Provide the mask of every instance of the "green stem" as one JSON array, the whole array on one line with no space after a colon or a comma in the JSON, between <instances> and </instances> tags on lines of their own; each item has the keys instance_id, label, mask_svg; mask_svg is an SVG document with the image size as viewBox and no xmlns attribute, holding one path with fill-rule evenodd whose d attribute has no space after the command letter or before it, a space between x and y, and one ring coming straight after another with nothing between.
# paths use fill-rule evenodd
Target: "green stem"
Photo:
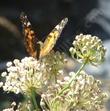
<instances>
[{"instance_id":1,"label":"green stem","mask_svg":"<svg viewBox=\"0 0 110 111\"><path fill-rule=\"evenodd\" d=\"M33 109L36 109L36 111L40 111L39 110L36 100L36 91L35 93L34 89L32 89L31 96L31 100L33 105Z\"/></svg>"},{"instance_id":2,"label":"green stem","mask_svg":"<svg viewBox=\"0 0 110 111\"><path fill-rule=\"evenodd\" d=\"M76 72L75 76L73 75L68 85L69 87L73 81L76 77L77 76L78 76L82 73L80 73L85 66L87 62L86 60L84 63L84 64L81 65L80 69Z\"/></svg>"},{"instance_id":3,"label":"green stem","mask_svg":"<svg viewBox=\"0 0 110 111\"><path fill-rule=\"evenodd\" d=\"M76 77L77 76L79 76L81 71L85 66L87 62L86 60L81 66L79 70L77 71L75 75L73 75L69 83L69 84L66 85L61 91L58 95L61 95L65 90L69 88L71 84Z\"/></svg>"}]
</instances>

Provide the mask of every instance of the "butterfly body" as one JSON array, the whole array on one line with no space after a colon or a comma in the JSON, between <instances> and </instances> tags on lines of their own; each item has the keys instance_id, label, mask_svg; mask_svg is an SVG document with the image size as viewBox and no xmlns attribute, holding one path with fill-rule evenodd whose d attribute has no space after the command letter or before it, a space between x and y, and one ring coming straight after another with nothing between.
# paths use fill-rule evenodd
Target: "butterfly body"
<instances>
[{"instance_id":1,"label":"butterfly body","mask_svg":"<svg viewBox=\"0 0 110 111\"><path fill-rule=\"evenodd\" d=\"M31 23L29 21L26 15L24 13L22 14L21 15L21 19L23 26L25 39L25 43L27 51L30 55L36 58L38 58L38 59L43 57L47 55L53 48L56 43L56 42L60 36L61 33L66 24L67 24L68 20L69 19L65 18L51 31L48 35L45 41L44 42L43 44L41 41L36 41L35 38L36 38L35 33L32 29ZM39 45L39 48L35 47L38 45Z\"/></svg>"}]
</instances>

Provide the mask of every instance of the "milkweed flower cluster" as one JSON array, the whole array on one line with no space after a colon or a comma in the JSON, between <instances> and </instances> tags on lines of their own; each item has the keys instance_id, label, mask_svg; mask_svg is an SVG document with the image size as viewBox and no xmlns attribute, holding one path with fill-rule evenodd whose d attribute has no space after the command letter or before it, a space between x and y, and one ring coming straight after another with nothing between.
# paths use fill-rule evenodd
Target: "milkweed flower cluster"
<instances>
[{"instance_id":1,"label":"milkweed flower cluster","mask_svg":"<svg viewBox=\"0 0 110 111\"><path fill-rule=\"evenodd\" d=\"M74 74L75 74L74 72L70 72L69 76L67 76L62 80L58 80L56 84L48 86L48 90L42 94L42 101L44 100L49 107L50 109L50 111L64 111L62 110L69 111L97 111L97 109L99 109L103 107L103 103L104 103L106 97L107 97L106 93L102 93L102 90L99 88L101 84L101 81L99 80L95 80L93 77L93 76L87 74L83 71L79 72L81 73L80 76L77 76L74 81L70 86L70 87L63 92L63 94L60 94L63 88L68 84L69 84L69 81Z\"/></svg>"},{"instance_id":2,"label":"milkweed flower cluster","mask_svg":"<svg viewBox=\"0 0 110 111\"><path fill-rule=\"evenodd\" d=\"M36 102L36 94L37 94L41 95L41 99L40 104L42 110L45 111L97 111L97 109L101 109L103 107L104 103L107 99L107 93L102 90L100 86L101 86L101 81L96 79L92 76L83 71L84 67L87 63L90 63L94 65L97 65L103 61L105 53L105 49L102 44L101 40L98 37L89 35L85 35L81 34L82 35L78 35L73 43L73 47L70 48L71 55L72 57L76 56L76 59L82 61L82 64L78 71L74 72L69 72L69 74L65 73L63 69L67 61L66 56L63 54L59 52L51 52L47 55L45 57L41 58L38 60L32 57L26 57L21 60L16 59L12 62L8 62L7 65L7 71L3 72L2 77L6 78L4 83L0 82L0 86L4 88L2 89L7 92L13 92L16 94L21 93L26 96L28 97L24 103L19 104L17 110L15 111L39 111L39 109ZM13 111L14 107L11 107L11 108L3 110L9 111Z\"/></svg>"},{"instance_id":3,"label":"milkweed flower cluster","mask_svg":"<svg viewBox=\"0 0 110 111\"><path fill-rule=\"evenodd\" d=\"M63 54L61 57L58 52L55 56L54 54L52 58L51 56L52 61L50 60L49 59L50 57L48 56L48 62L45 58L41 60L39 60L39 61L32 57L26 57L21 60L21 61L17 59L16 59L12 62L8 62L7 65L7 72L3 72L1 76L6 78L5 84L3 85L3 89L4 91L13 92L17 94L19 93L26 94L30 93L33 88L37 90L37 93L40 92L47 83L49 79L50 77L51 79L52 73L54 73L58 74L58 72L61 68L61 64L63 65L64 59L61 58L63 58ZM53 66L58 68L54 71L50 65L50 64L55 65ZM54 60L57 58L58 62ZM58 64L59 62L60 64Z\"/></svg>"},{"instance_id":4,"label":"milkweed flower cluster","mask_svg":"<svg viewBox=\"0 0 110 111\"><path fill-rule=\"evenodd\" d=\"M6 81L3 87L4 91L13 92L17 94L20 93L28 93L31 88L35 88L39 90L41 89L43 82L42 77L42 73L40 72L44 72L45 65L40 63L33 58L31 57L27 58L29 57L26 57L20 61L17 59L16 59L12 62L8 62L7 65L8 68L7 69L8 74L7 72L6 76ZM3 73L2 74L3 76Z\"/></svg>"},{"instance_id":5,"label":"milkweed flower cluster","mask_svg":"<svg viewBox=\"0 0 110 111\"><path fill-rule=\"evenodd\" d=\"M89 63L92 63L93 65L97 65L101 63L104 59L105 54L106 50L103 45L101 40L96 36L92 36L88 34L89 35L85 35L81 34L76 36L76 40L74 41L73 42L74 49L73 47L69 49L71 50L70 51L73 57L76 56L77 58L77 60L85 62L83 61L85 61Z\"/></svg>"}]
</instances>

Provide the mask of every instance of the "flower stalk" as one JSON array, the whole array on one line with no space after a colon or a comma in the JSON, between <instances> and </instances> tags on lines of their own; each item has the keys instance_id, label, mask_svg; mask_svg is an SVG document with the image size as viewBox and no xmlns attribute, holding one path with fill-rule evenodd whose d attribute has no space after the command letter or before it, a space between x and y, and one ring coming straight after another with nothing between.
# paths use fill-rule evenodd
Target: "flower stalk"
<instances>
[{"instance_id":1,"label":"flower stalk","mask_svg":"<svg viewBox=\"0 0 110 111\"><path fill-rule=\"evenodd\" d=\"M36 99L36 93L32 88L31 94L30 98L31 96L31 101L33 106L33 110L38 111L40 111L37 104Z\"/></svg>"},{"instance_id":2,"label":"flower stalk","mask_svg":"<svg viewBox=\"0 0 110 111\"><path fill-rule=\"evenodd\" d=\"M80 73L83 69L87 63L85 60L85 64L84 62L79 69L71 78L69 82L61 91L58 95L62 95L65 90L69 88L72 83L73 81L74 83L74 78L75 80L76 76L78 76L82 73Z\"/></svg>"},{"instance_id":3,"label":"flower stalk","mask_svg":"<svg viewBox=\"0 0 110 111\"><path fill-rule=\"evenodd\" d=\"M74 79L76 78L77 75L78 76L82 73L79 73L83 70L85 66L88 62L88 60L86 60L81 66L77 72L76 71L75 75L74 74L72 78L71 78L69 83L68 86L70 86L73 81L74 83Z\"/></svg>"}]
</instances>

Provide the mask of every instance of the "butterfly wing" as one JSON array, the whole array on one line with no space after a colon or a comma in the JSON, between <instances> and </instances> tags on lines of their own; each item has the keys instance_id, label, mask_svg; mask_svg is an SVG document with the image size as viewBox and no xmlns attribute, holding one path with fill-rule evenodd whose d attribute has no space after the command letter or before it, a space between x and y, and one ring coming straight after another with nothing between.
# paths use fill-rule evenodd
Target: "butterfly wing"
<instances>
[{"instance_id":1,"label":"butterfly wing","mask_svg":"<svg viewBox=\"0 0 110 111\"><path fill-rule=\"evenodd\" d=\"M49 53L53 48L56 43L56 42L60 36L61 33L63 29L67 23L68 22L68 18L65 18L53 29L47 37L43 44L43 46L41 48L40 53L40 57L43 57Z\"/></svg>"},{"instance_id":2,"label":"butterfly wing","mask_svg":"<svg viewBox=\"0 0 110 111\"><path fill-rule=\"evenodd\" d=\"M35 41L36 36L35 38L35 33L32 29L32 28L31 24L28 19L24 12L22 12L20 18L22 23L24 36L25 45L26 49L30 56L31 56L36 58L37 54L36 47L36 39Z\"/></svg>"}]
</instances>

